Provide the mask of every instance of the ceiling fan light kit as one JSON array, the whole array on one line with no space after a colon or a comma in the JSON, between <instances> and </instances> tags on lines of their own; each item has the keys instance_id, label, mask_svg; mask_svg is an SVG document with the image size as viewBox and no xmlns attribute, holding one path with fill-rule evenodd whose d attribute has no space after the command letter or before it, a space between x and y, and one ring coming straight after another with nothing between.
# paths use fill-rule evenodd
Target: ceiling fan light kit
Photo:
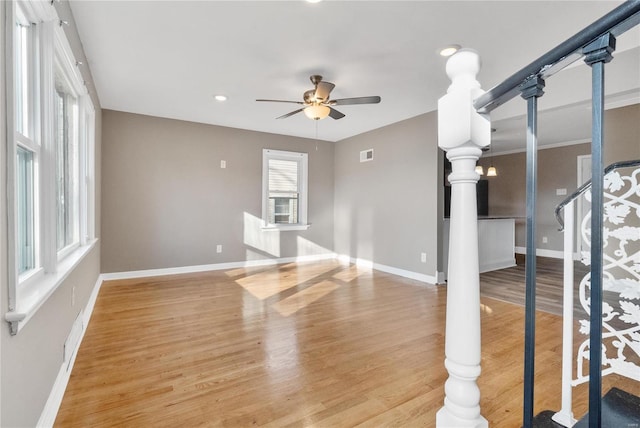
<instances>
[{"instance_id":1,"label":"ceiling fan light kit","mask_svg":"<svg viewBox=\"0 0 640 428\"><path fill-rule=\"evenodd\" d=\"M310 119L317 120L323 119L329 116L331 109L327 106L318 104L320 105L312 105L304 108L304 112L306 116Z\"/></svg>"},{"instance_id":2,"label":"ceiling fan light kit","mask_svg":"<svg viewBox=\"0 0 640 428\"><path fill-rule=\"evenodd\" d=\"M310 79L315 88L304 92L303 97L303 102L296 101L265 99L257 99L258 102L271 102L290 103L302 105L299 109L278 117L277 119L284 119L303 111L309 119L316 120L320 120L329 116L335 120L345 117L344 114L333 108L333 106L340 105L367 104L378 104L382 99L378 96L372 96L330 100L330 94L336 85L330 82L323 81L321 75L311 75Z\"/></svg>"}]
</instances>

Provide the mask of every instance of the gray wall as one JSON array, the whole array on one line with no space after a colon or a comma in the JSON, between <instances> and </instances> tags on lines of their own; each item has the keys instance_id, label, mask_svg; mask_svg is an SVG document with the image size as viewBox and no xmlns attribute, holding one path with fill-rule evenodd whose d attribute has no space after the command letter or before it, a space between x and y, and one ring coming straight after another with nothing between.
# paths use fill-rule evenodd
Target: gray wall
<instances>
[{"instance_id":1,"label":"gray wall","mask_svg":"<svg viewBox=\"0 0 640 428\"><path fill-rule=\"evenodd\" d=\"M86 304L98 276L100 251L94 248L86 257L16 336L10 336L6 325L2 330L1 336L2 344L2 427L34 427L39 419L63 362L63 347L74 320ZM72 306L72 286L76 287L75 306Z\"/></svg>"},{"instance_id":2,"label":"gray wall","mask_svg":"<svg viewBox=\"0 0 640 428\"><path fill-rule=\"evenodd\" d=\"M61 366L63 358L63 344L80 309L85 307L100 272L100 241L96 246L59 287L20 332L17 336L10 336L8 327L5 323L0 334L0 392L0 406L1 410L0 427L33 427L37 423ZM67 2L55 2L55 6L61 18L70 22L65 31L77 59L87 64L71 13ZM100 157L101 113L99 101L93 89L91 93L96 113L96 213L100 213ZM2 160L0 164L0 199L5 200L6 196L5 178L6 170L5 154L7 141L4 130L6 115L2 109L2 124L0 156ZM6 209L5 204L0 204L1 208L2 227L0 227L0 257L0 271L6 272L7 266ZM0 281L1 290L2 314L7 311L6 299L8 286L6 276L2 275ZM94 88L92 78L88 68L84 65L82 72L89 88ZM71 306L71 289L76 286L75 306ZM97 214L97 234L99 234L99 214ZM4 61L4 55L0 55L0 61ZM5 4L0 4L3 11ZM4 63L1 68L4 72Z\"/></svg>"},{"instance_id":3,"label":"gray wall","mask_svg":"<svg viewBox=\"0 0 640 428\"><path fill-rule=\"evenodd\" d=\"M5 42L5 35L4 26L6 22L6 11L5 4L0 3L0 20L3 24L3 29L0 33L0 46L2 46L2 53L0 53L0 101L0 142L0 197L2 201L6 201L6 161L7 139L7 122L5 99L6 101L6 78L5 71L6 64L4 52ZM6 235L7 227L7 211L5 203L0 203L0 272L7 272L8 261L7 258L7 239ZM2 371L4 371L3 356L4 340L0 337L0 425L2 424L3 418L3 396L2 392L4 388L2 381ZM6 300L8 296L8 288L6 273L0 276L0 307L3 312L7 310L7 305Z\"/></svg>"},{"instance_id":4,"label":"gray wall","mask_svg":"<svg viewBox=\"0 0 640 428\"><path fill-rule=\"evenodd\" d=\"M437 259L438 193L438 153L436 139L436 113L431 113L336 143L332 143L104 110L102 272L114 272L301 256L336 252L405 270L435 276ZM309 230L296 232L267 232L260 230L262 148L309 152ZM375 161L359 163L359 150L375 148ZM421 252L427 253L427 264L419 262ZM221 255L215 252L217 244L224 246ZM220 160L226 160L227 168L220 168Z\"/></svg>"},{"instance_id":5,"label":"gray wall","mask_svg":"<svg viewBox=\"0 0 640 428\"><path fill-rule=\"evenodd\" d=\"M436 277L438 248L439 198L439 176L437 137L437 114L433 112L337 142L335 152L335 253L365 260L392 267ZM374 160L367 162L359 162L359 151L374 148ZM422 263L420 259L421 253L427 253L427 263Z\"/></svg>"},{"instance_id":6,"label":"gray wall","mask_svg":"<svg viewBox=\"0 0 640 428\"><path fill-rule=\"evenodd\" d=\"M605 111L604 125L605 133L605 146L604 155L605 165L620 161L634 159L640 159L640 104L636 104L629 106Z\"/></svg>"},{"instance_id":7,"label":"gray wall","mask_svg":"<svg viewBox=\"0 0 640 428\"><path fill-rule=\"evenodd\" d=\"M302 256L331 253L333 248L333 173L334 143L325 142L154 117L103 110L103 129L102 272L115 272ZM307 231L261 231L262 148L309 153L309 196L308 219L311 226ZM223 252L218 254L215 247L223 245ZM220 167L220 160L226 160L226 169Z\"/></svg>"},{"instance_id":8,"label":"gray wall","mask_svg":"<svg viewBox=\"0 0 640 428\"><path fill-rule=\"evenodd\" d=\"M541 249L556 250L561 251L563 244L563 235L559 232L554 213L555 208L566 196L556 195L556 189L567 189L568 194L572 193L577 187L577 155L590 154L590 144L579 144L569 146L540 150L538 154L539 171L538 180L537 213L537 235L536 248ZM489 182L489 214L495 216L516 216L516 246L525 247L525 226L526 204L525 197L526 181L525 177L526 165L525 152L515 154L493 156L493 165L497 168L498 176L487 178ZM489 159L482 159L480 163L487 169L489 163ZM545 235L548 239L547 244L541 241Z\"/></svg>"},{"instance_id":9,"label":"gray wall","mask_svg":"<svg viewBox=\"0 0 640 428\"><path fill-rule=\"evenodd\" d=\"M563 239L554 216L555 207L567 196L556 196L556 189L565 188L570 195L577 187L577 156L590 154L591 150L590 143L539 150L538 155L539 173L538 178L537 249L562 251ZM489 203L490 215L520 217L516 223L516 246L525 247L524 217L526 212L525 197L525 175L526 165L525 152L506 155L493 155L493 163L498 171L498 177L489 177ZM605 148L604 152L605 166L620 160L640 159L640 104L605 111ZM490 162L488 158L482 158L479 163L487 168ZM548 244L541 241L545 235L548 239Z\"/></svg>"}]
</instances>

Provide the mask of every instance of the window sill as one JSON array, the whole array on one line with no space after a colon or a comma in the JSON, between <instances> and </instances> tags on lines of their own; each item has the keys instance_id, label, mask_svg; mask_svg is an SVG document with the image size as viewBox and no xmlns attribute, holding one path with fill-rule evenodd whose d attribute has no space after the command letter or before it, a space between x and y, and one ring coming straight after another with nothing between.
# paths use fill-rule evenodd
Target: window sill
<instances>
[{"instance_id":1,"label":"window sill","mask_svg":"<svg viewBox=\"0 0 640 428\"><path fill-rule=\"evenodd\" d=\"M270 224L263 227L262 228L263 231L285 231L306 230L310 228L310 224Z\"/></svg>"},{"instance_id":2,"label":"window sill","mask_svg":"<svg viewBox=\"0 0 640 428\"><path fill-rule=\"evenodd\" d=\"M11 335L16 335L64 281L68 276L95 246L97 238L84 245L77 248L60 261L57 267L57 272L53 273L36 275L23 283L17 285L16 309L5 314L5 320L10 323L10 329Z\"/></svg>"}]
</instances>

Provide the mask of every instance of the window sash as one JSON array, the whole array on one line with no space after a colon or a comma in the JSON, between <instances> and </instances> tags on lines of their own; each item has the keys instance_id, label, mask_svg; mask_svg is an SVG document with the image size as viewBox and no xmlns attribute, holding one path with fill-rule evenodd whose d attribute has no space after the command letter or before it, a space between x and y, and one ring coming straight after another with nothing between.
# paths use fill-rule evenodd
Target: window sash
<instances>
[{"instance_id":1,"label":"window sash","mask_svg":"<svg viewBox=\"0 0 640 428\"><path fill-rule=\"evenodd\" d=\"M39 27L31 24L21 3L15 3L13 11L14 20L11 44L13 48L11 55L13 59L13 98L12 120L15 145L9 152L14 163L8 168L14 176L15 190L9 193L10 200L14 200L13 217L10 221L14 231L12 246L15 250L14 261L16 268L16 282L23 282L25 278L30 277L40 267L39 210L39 166L40 148L37 136L37 123L39 116L36 107L38 101L37 94L39 77L37 67ZM10 306L14 293L10 291Z\"/></svg>"},{"instance_id":2,"label":"window sash","mask_svg":"<svg viewBox=\"0 0 640 428\"><path fill-rule=\"evenodd\" d=\"M35 200L34 200L35 188L34 153L18 145L17 152L16 166L17 206L17 249L18 271L19 275L36 268L36 255Z\"/></svg>"},{"instance_id":3,"label":"window sash","mask_svg":"<svg viewBox=\"0 0 640 428\"><path fill-rule=\"evenodd\" d=\"M33 136L32 123L30 108L33 104L34 82L33 76L34 70L34 62L33 57L35 38L33 28L25 16L21 8L17 6L15 11L16 19L14 31L14 50L15 108L14 112L15 118L15 131L23 135L28 138Z\"/></svg>"}]
</instances>

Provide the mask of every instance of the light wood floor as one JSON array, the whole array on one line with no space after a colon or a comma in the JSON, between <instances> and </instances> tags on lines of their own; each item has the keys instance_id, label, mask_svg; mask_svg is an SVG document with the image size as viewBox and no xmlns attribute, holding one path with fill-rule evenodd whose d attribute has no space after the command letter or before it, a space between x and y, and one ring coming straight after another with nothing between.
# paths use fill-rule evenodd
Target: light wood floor
<instances>
[{"instance_id":1,"label":"light wood floor","mask_svg":"<svg viewBox=\"0 0 640 428\"><path fill-rule=\"evenodd\" d=\"M433 427L444 397L444 321L446 289L420 283L379 272L371 272L331 261L109 282L103 284L56 421L57 427L196 427L303 426L326 427L368 426ZM482 298L483 372L479 380L482 412L493 427L519 427L521 422L524 308L489 298ZM542 312L538 314L536 376L536 412L560 407L561 318ZM632 392L637 385L615 375L604 378L603 392L615 385ZM587 385L574 389L575 413L580 416L586 410Z\"/></svg>"}]
</instances>

